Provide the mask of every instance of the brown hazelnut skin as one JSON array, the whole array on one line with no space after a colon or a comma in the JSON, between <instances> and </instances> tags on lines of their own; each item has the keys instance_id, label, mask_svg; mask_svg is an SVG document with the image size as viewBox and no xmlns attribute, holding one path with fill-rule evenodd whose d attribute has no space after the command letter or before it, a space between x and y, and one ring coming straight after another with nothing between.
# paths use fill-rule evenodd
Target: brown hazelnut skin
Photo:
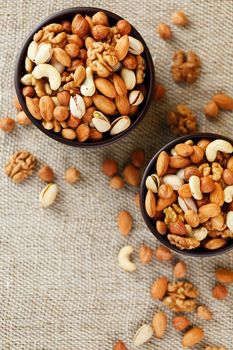
<instances>
[{"instance_id":1,"label":"brown hazelnut skin","mask_svg":"<svg viewBox=\"0 0 233 350\"><path fill-rule=\"evenodd\" d=\"M159 100L162 99L166 92L166 91L165 87L159 84L155 85L154 95L155 99L155 100Z\"/></svg>"},{"instance_id":2,"label":"brown hazelnut skin","mask_svg":"<svg viewBox=\"0 0 233 350\"><path fill-rule=\"evenodd\" d=\"M218 116L219 112L219 108L217 104L213 101L209 101L211 102L208 102L204 108L204 112L207 117L211 117L214 118Z\"/></svg>"},{"instance_id":3,"label":"brown hazelnut skin","mask_svg":"<svg viewBox=\"0 0 233 350\"><path fill-rule=\"evenodd\" d=\"M54 177L54 173L52 169L52 168L47 165L45 165L41 167L37 174L38 176L41 180L49 183L53 181Z\"/></svg>"},{"instance_id":4,"label":"brown hazelnut skin","mask_svg":"<svg viewBox=\"0 0 233 350\"><path fill-rule=\"evenodd\" d=\"M34 97L35 95L35 91L33 87L29 86L25 86L22 90L23 96L26 97L26 96L30 97Z\"/></svg>"},{"instance_id":5,"label":"brown hazelnut skin","mask_svg":"<svg viewBox=\"0 0 233 350\"><path fill-rule=\"evenodd\" d=\"M115 160L111 159L108 159L104 160L104 161L102 165L102 170L105 175L111 177L115 175L116 175L116 174L118 170L118 164Z\"/></svg>"},{"instance_id":6,"label":"brown hazelnut skin","mask_svg":"<svg viewBox=\"0 0 233 350\"><path fill-rule=\"evenodd\" d=\"M71 128L76 129L81 123L81 119L74 117L71 113L69 119L67 119L67 126Z\"/></svg>"},{"instance_id":7,"label":"brown hazelnut skin","mask_svg":"<svg viewBox=\"0 0 233 350\"><path fill-rule=\"evenodd\" d=\"M15 126L15 120L11 118L7 117L3 118L1 118L0 121L0 130L1 128L4 132L8 133L12 132Z\"/></svg>"},{"instance_id":8,"label":"brown hazelnut skin","mask_svg":"<svg viewBox=\"0 0 233 350\"><path fill-rule=\"evenodd\" d=\"M116 189L120 189L124 187L124 180L118 175L114 175L116 176L113 176L110 180L109 184L111 188Z\"/></svg>"},{"instance_id":9,"label":"brown hazelnut skin","mask_svg":"<svg viewBox=\"0 0 233 350\"><path fill-rule=\"evenodd\" d=\"M136 69L137 65L137 61L134 55L133 55L129 53L122 61L122 63L125 68L132 69Z\"/></svg>"},{"instance_id":10,"label":"brown hazelnut skin","mask_svg":"<svg viewBox=\"0 0 233 350\"><path fill-rule=\"evenodd\" d=\"M69 34L71 33L71 23L69 21L65 20L64 19L61 23L62 27L63 27L63 31L64 31Z\"/></svg>"},{"instance_id":11,"label":"brown hazelnut skin","mask_svg":"<svg viewBox=\"0 0 233 350\"><path fill-rule=\"evenodd\" d=\"M118 31L122 36L125 35L129 35L131 32L131 28L132 30L130 23L126 20L122 19L117 22L116 27Z\"/></svg>"},{"instance_id":12,"label":"brown hazelnut skin","mask_svg":"<svg viewBox=\"0 0 233 350\"><path fill-rule=\"evenodd\" d=\"M99 11L93 15L92 18L92 22L94 26L99 24L103 25L108 26L108 18L106 14L102 11Z\"/></svg>"},{"instance_id":13,"label":"brown hazelnut skin","mask_svg":"<svg viewBox=\"0 0 233 350\"><path fill-rule=\"evenodd\" d=\"M105 39L108 35L110 31L110 28L103 25L97 25L95 26L94 26L92 30L92 34L95 40L101 40Z\"/></svg>"},{"instance_id":14,"label":"brown hazelnut skin","mask_svg":"<svg viewBox=\"0 0 233 350\"><path fill-rule=\"evenodd\" d=\"M82 15L78 14L73 18L71 26L72 32L72 33L76 34L81 38L86 36L89 32L90 28L88 22Z\"/></svg>"},{"instance_id":15,"label":"brown hazelnut skin","mask_svg":"<svg viewBox=\"0 0 233 350\"><path fill-rule=\"evenodd\" d=\"M72 167L68 168L65 172L65 181L70 184L73 184L79 181L80 179L80 173L75 167Z\"/></svg>"},{"instance_id":16,"label":"brown hazelnut skin","mask_svg":"<svg viewBox=\"0 0 233 350\"><path fill-rule=\"evenodd\" d=\"M70 43L65 46L65 50L68 55L73 58L78 56L80 49L78 45L73 43Z\"/></svg>"}]
</instances>

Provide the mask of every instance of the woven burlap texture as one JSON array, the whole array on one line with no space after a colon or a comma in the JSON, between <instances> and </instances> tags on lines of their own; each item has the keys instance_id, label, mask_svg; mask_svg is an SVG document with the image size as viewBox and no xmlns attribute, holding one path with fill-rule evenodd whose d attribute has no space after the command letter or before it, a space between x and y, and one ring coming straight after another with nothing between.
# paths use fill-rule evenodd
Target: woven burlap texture
<instances>
[{"instance_id":1,"label":"woven burlap texture","mask_svg":"<svg viewBox=\"0 0 233 350\"><path fill-rule=\"evenodd\" d=\"M232 52L233 48L232 21L233 1L224 0L153 0L115 1L99 0L83 2L79 1L15 0L5 0L0 6L1 31L0 42L1 57L0 62L1 86L0 104L1 116L15 116L15 111L11 103L14 93L13 75L16 55L28 32L41 20L53 12L74 6L98 6L115 12L127 18L143 35L152 53L157 81L165 85L167 90L166 98L152 107L141 125L128 137L110 147L92 150L74 149L51 140L34 127L23 128L18 126L9 136L1 132L0 139L1 167L5 164L12 153L20 149L27 149L36 155L40 164L48 163L56 172L56 182L60 188L59 198L54 206L45 210L39 208L38 197L43 185L35 175L20 185L14 185L4 174L0 178L1 200L0 276L0 349L45 350L110 350L117 339L121 338L129 349L133 349L132 338L137 329L145 322L149 322L157 309L165 310L161 303L151 301L149 289L154 279L163 273L172 279L171 264L154 262L147 266L140 265L137 252L142 242L156 248L157 242L147 228L133 200L136 190L128 187L119 191L109 189L107 178L99 171L104 157L112 157L118 160L122 169L129 159L130 152L137 147L145 149L148 161L155 151L173 137L167 133L165 113L177 103L186 103L198 114L199 130L217 132L230 136L232 129L232 113L222 113L216 121L212 122L206 120L203 114L203 106L216 91L224 91L233 96L232 74L233 68ZM214 283L213 271L216 266L233 266L233 253L212 259L184 259L188 265L188 277L197 285L201 292L200 301L210 307L214 313L213 321L199 321L195 315L190 317L194 324L203 326L206 334L203 344L221 344L232 350L232 324L233 318L232 287L227 301L219 302L210 297ZM201 77L191 86L178 86L172 81L170 70L172 52L181 48L186 50L193 49L200 57L203 65ZM168 42L160 40L155 32L155 26L160 22L170 23L171 13L181 8L189 15L190 23L186 28L178 28L171 24L173 39ZM171 316L170 312L168 330L163 340L153 340L143 349L181 350L181 336L171 326ZM134 259L137 265L136 273L125 273L118 267L117 257L120 247L130 243L135 249ZM116 227L116 217L119 209L127 209L132 213L134 220L133 230L128 238L121 237ZM81 182L73 187L63 181L64 169L70 166L77 166L83 176Z\"/></svg>"}]
</instances>

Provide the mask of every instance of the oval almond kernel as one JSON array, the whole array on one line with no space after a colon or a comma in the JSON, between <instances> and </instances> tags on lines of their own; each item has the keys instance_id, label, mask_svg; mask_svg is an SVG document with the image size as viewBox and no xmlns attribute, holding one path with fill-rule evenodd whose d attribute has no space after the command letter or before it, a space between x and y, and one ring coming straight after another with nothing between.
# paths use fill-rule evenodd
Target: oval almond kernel
<instances>
[{"instance_id":1,"label":"oval almond kernel","mask_svg":"<svg viewBox=\"0 0 233 350\"><path fill-rule=\"evenodd\" d=\"M209 204L204 205L199 208L199 214L203 215L204 216L209 218L214 217L220 214L221 210L220 206L217 204L213 203L209 203Z\"/></svg>"},{"instance_id":2,"label":"oval almond kernel","mask_svg":"<svg viewBox=\"0 0 233 350\"><path fill-rule=\"evenodd\" d=\"M189 166L191 162L190 160L184 157L178 156L171 156L169 160L169 166L173 168L178 169L184 168Z\"/></svg>"},{"instance_id":3,"label":"oval almond kernel","mask_svg":"<svg viewBox=\"0 0 233 350\"><path fill-rule=\"evenodd\" d=\"M129 115L130 109L130 105L129 100L127 96L128 95L121 96L117 95L115 99L115 103L118 110L121 115L125 115L125 116Z\"/></svg>"},{"instance_id":4,"label":"oval almond kernel","mask_svg":"<svg viewBox=\"0 0 233 350\"><path fill-rule=\"evenodd\" d=\"M126 56L128 52L129 48L129 40L128 35L123 35L117 42L116 46L115 47L115 51L117 58L118 56L119 61L122 61Z\"/></svg>"},{"instance_id":5,"label":"oval almond kernel","mask_svg":"<svg viewBox=\"0 0 233 350\"><path fill-rule=\"evenodd\" d=\"M220 109L229 110L233 110L233 99L229 96L225 94L221 93L214 95L212 98L213 101L217 104Z\"/></svg>"},{"instance_id":6,"label":"oval almond kernel","mask_svg":"<svg viewBox=\"0 0 233 350\"><path fill-rule=\"evenodd\" d=\"M97 95L97 94L93 96L92 95L93 102L97 109L103 113L109 115L114 115L116 112L116 106L114 102L110 99L102 95Z\"/></svg>"},{"instance_id":7,"label":"oval almond kernel","mask_svg":"<svg viewBox=\"0 0 233 350\"><path fill-rule=\"evenodd\" d=\"M218 282L224 283L227 284L233 283L233 271L232 271L228 269L222 268L217 268L215 272L215 276Z\"/></svg>"},{"instance_id":8,"label":"oval almond kernel","mask_svg":"<svg viewBox=\"0 0 233 350\"><path fill-rule=\"evenodd\" d=\"M96 78L95 81L96 88L105 96L111 98L115 98L116 96L116 91L114 86L108 79L102 78Z\"/></svg>"},{"instance_id":9,"label":"oval almond kernel","mask_svg":"<svg viewBox=\"0 0 233 350\"><path fill-rule=\"evenodd\" d=\"M193 152L193 147L191 145L183 143L182 143L175 145L175 150L179 156L186 157L190 157Z\"/></svg>"},{"instance_id":10,"label":"oval almond kernel","mask_svg":"<svg viewBox=\"0 0 233 350\"><path fill-rule=\"evenodd\" d=\"M205 248L211 250L219 249L223 247L227 244L226 240L222 238L214 238L210 240L206 243L205 244Z\"/></svg>"},{"instance_id":11,"label":"oval almond kernel","mask_svg":"<svg viewBox=\"0 0 233 350\"><path fill-rule=\"evenodd\" d=\"M119 75L115 74L113 74L112 79L113 77L113 82L116 92L119 96L123 96L127 94L127 88L124 81Z\"/></svg>"},{"instance_id":12,"label":"oval almond kernel","mask_svg":"<svg viewBox=\"0 0 233 350\"><path fill-rule=\"evenodd\" d=\"M167 171L169 164L169 156L167 152L163 151L159 154L159 155L157 159L156 166L157 175L160 177L164 175Z\"/></svg>"},{"instance_id":13,"label":"oval almond kernel","mask_svg":"<svg viewBox=\"0 0 233 350\"><path fill-rule=\"evenodd\" d=\"M155 216L156 212L156 201L154 193L149 189L147 192L145 200L145 207L147 214L150 218L153 218Z\"/></svg>"},{"instance_id":14,"label":"oval almond kernel","mask_svg":"<svg viewBox=\"0 0 233 350\"><path fill-rule=\"evenodd\" d=\"M132 228L133 223L133 219L131 215L128 211L124 210L123 210L118 213L117 222L119 230L123 236L127 236L131 230Z\"/></svg>"},{"instance_id":15,"label":"oval almond kernel","mask_svg":"<svg viewBox=\"0 0 233 350\"><path fill-rule=\"evenodd\" d=\"M151 288L151 294L152 298L156 300L156 299L161 300L164 296L167 290L168 280L166 276L162 276L155 280Z\"/></svg>"},{"instance_id":16,"label":"oval almond kernel","mask_svg":"<svg viewBox=\"0 0 233 350\"><path fill-rule=\"evenodd\" d=\"M202 329L198 327L193 327L185 333L183 337L182 342L183 347L190 347L200 342L204 337L204 333L203 329Z\"/></svg>"},{"instance_id":17,"label":"oval almond kernel","mask_svg":"<svg viewBox=\"0 0 233 350\"><path fill-rule=\"evenodd\" d=\"M180 221L177 221L170 223L170 227L169 228L171 233L177 235L181 236L185 236L187 235L187 231L184 223Z\"/></svg>"},{"instance_id":18,"label":"oval almond kernel","mask_svg":"<svg viewBox=\"0 0 233 350\"><path fill-rule=\"evenodd\" d=\"M152 325L156 338L163 338L164 335L167 327L167 317L165 313L161 311L155 314L152 320Z\"/></svg>"}]
</instances>

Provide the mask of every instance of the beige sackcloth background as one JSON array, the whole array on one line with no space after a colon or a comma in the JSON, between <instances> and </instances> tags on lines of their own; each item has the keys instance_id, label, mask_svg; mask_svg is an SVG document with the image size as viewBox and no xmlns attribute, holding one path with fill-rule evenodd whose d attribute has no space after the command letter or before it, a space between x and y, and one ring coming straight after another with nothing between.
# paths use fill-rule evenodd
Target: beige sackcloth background
<instances>
[{"instance_id":1,"label":"beige sackcloth background","mask_svg":"<svg viewBox=\"0 0 233 350\"><path fill-rule=\"evenodd\" d=\"M108 156L119 160L121 168L128 162L130 152L137 147L145 149L148 161L155 151L173 137L167 131L165 120L166 112L178 103L186 103L198 114L199 130L217 132L232 136L232 112L221 114L215 122L206 121L203 112L203 106L216 91L223 91L233 95L233 29L232 24L233 0L176 0L92 1L2 0L0 7L1 34L0 39L1 58L0 63L1 84L0 105L1 116L15 116L12 100L14 93L13 75L16 55L24 39L37 23L51 13L73 6L98 6L113 11L126 18L141 32L151 51L155 67L156 80L166 86L167 95L158 105L153 104L143 122L131 135L107 148L88 150L74 149L51 140L34 127L23 128L18 126L10 136L0 132L1 169L13 152L20 149L27 149L36 155L40 164L47 163L53 167L60 190L59 198L54 206L45 210L39 208L38 197L43 185L35 175L20 185L14 185L3 173L0 177L0 228L0 350L23 350L110 350L117 339L121 338L129 349L133 349L132 338L137 329L145 322L149 322L157 309L166 310L161 303L151 300L149 290L153 280L163 273L172 278L171 264L154 261L150 265L142 266L138 260L138 248L143 242L154 247L158 244L147 228L133 200L136 190L128 187L120 191L114 191L109 188L107 179L100 171L102 160ZM199 300L213 310L214 316L211 322L197 320L195 315L190 316L193 323L204 327L206 333L205 340L195 349L202 349L205 344L221 344L233 350L233 325L232 286L228 298L220 303L211 297L211 290L214 283L214 268L219 265L233 268L233 253L213 259L184 258L189 267L187 277L197 285L201 293ZM201 76L195 84L185 87L176 85L172 80L170 72L171 55L177 49L192 49L200 56L203 66ZM173 38L170 42L161 41L155 33L155 26L160 22L170 23L171 13L181 8L189 15L190 23L185 29L172 26ZM163 340L153 340L142 349L181 350L181 335L172 328L170 312L168 330ZM117 257L120 247L130 243L135 249L134 259L137 265L136 273L127 273L118 268ZM116 215L120 209L130 210L134 219L133 231L128 238L121 237L116 226ZM81 170L82 181L74 187L64 183L63 177L65 168L75 165Z\"/></svg>"}]
</instances>

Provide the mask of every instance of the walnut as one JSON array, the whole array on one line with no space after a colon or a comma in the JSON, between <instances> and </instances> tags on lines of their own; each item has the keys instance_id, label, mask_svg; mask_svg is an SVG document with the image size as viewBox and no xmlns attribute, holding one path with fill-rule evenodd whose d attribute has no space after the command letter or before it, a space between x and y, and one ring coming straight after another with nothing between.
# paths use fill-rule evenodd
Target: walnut
<instances>
[{"instance_id":1,"label":"walnut","mask_svg":"<svg viewBox=\"0 0 233 350\"><path fill-rule=\"evenodd\" d=\"M195 132L197 127L197 121L196 117L188 107L180 104L176 106L176 111L172 111L168 113L167 119L167 123L171 131L174 135L183 135Z\"/></svg>"},{"instance_id":2,"label":"walnut","mask_svg":"<svg viewBox=\"0 0 233 350\"><path fill-rule=\"evenodd\" d=\"M168 226L169 226L169 224L176 221L177 219L177 215L173 208L172 207L168 207L163 210L163 211L165 215L164 223Z\"/></svg>"},{"instance_id":3,"label":"walnut","mask_svg":"<svg viewBox=\"0 0 233 350\"><path fill-rule=\"evenodd\" d=\"M199 170L203 176L208 176L211 172L211 168L208 163L204 163L200 165L198 169L199 169Z\"/></svg>"},{"instance_id":4,"label":"walnut","mask_svg":"<svg viewBox=\"0 0 233 350\"><path fill-rule=\"evenodd\" d=\"M223 153L219 151L218 150L217 155L215 161L216 162L222 166L224 168L228 167L227 166L227 163L231 155L232 154L224 153Z\"/></svg>"},{"instance_id":5,"label":"walnut","mask_svg":"<svg viewBox=\"0 0 233 350\"><path fill-rule=\"evenodd\" d=\"M167 293L164 299L163 298L163 303L167 306L173 311L178 312L191 312L195 310L197 306L196 298L197 298L199 294L198 291L194 285L190 282L175 282L173 283L168 283L167 292Z\"/></svg>"},{"instance_id":6,"label":"walnut","mask_svg":"<svg viewBox=\"0 0 233 350\"><path fill-rule=\"evenodd\" d=\"M34 155L27 151L18 151L10 157L9 162L6 164L5 169L5 174L11 178L13 182L18 183L22 182L23 181L32 174L32 172L36 164L36 159Z\"/></svg>"},{"instance_id":7,"label":"walnut","mask_svg":"<svg viewBox=\"0 0 233 350\"><path fill-rule=\"evenodd\" d=\"M180 50L176 52L175 52L173 56L172 73L173 78L175 82L180 83L178 82L184 81L190 84L196 81L197 77L199 76L200 68L201 64L198 56L192 51L188 51L187 54L184 51Z\"/></svg>"},{"instance_id":8,"label":"walnut","mask_svg":"<svg viewBox=\"0 0 233 350\"><path fill-rule=\"evenodd\" d=\"M168 234L167 237L171 244L175 245L176 246L182 250L186 249L190 250L196 248L200 245L200 242L195 239L196 238L188 237L183 237L176 235L172 234Z\"/></svg>"},{"instance_id":9,"label":"walnut","mask_svg":"<svg viewBox=\"0 0 233 350\"><path fill-rule=\"evenodd\" d=\"M146 66L145 61L141 55L137 55L136 58L137 63L136 74L136 80L137 84L142 84L144 80L145 76L144 70L145 72Z\"/></svg>"},{"instance_id":10,"label":"walnut","mask_svg":"<svg viewBox=\"0 0 233 350\"><path fill-rule=\"evenodd\" d=\"M222 178L223 170L222 166L216 162L213 162L212 165L212 174L211 176L214 181L218 181Z\"/></svg>"},{"instance_id":11,"label":"walnut","mask_svg":"<svg viewBox=\"0 0 233 350\"><path fill-rule=\"evenodd\" d=\"M233 238L233 232L228 229L225 229L225 230L221 232L220 230L219 235L223 238Z\"/></svg>"}]
</instances>

